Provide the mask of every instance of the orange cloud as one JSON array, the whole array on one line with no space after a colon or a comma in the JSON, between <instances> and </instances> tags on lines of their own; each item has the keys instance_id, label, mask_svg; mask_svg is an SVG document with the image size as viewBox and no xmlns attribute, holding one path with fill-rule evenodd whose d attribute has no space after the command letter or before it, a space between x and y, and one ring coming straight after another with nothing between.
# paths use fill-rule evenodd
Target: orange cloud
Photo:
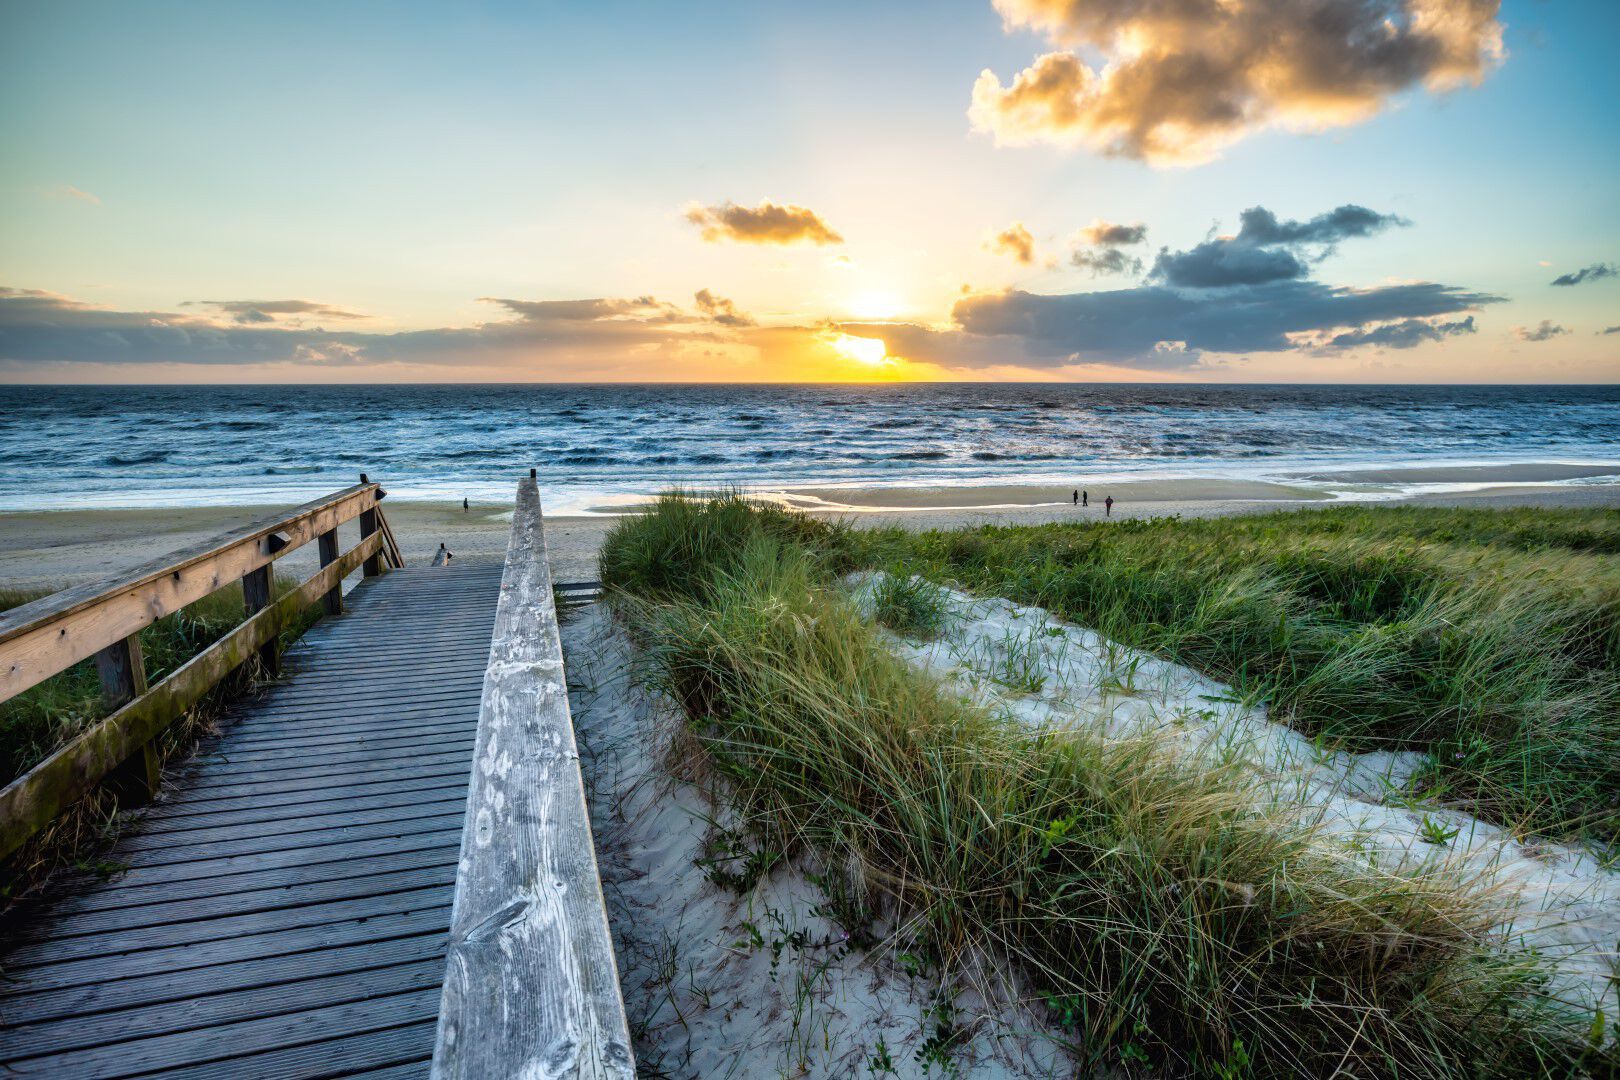
<instances>
[{"instance_id":1,"label":"orange cloud","mask_svg":"<svg viewBox=\"0 0 1620 1080\"><path fill-rule=\"evenodd\" d=\"M791 204L776 204L765 198L758 206L750 208L729 201L715 206L691 205L685 211L685 219L700 228L703 239L710 242L733 242L783 246L799 243L822 245L840 244L844 241L814 210Z\"/></svg>"},{"instance_id":2,"label":"orange cloud","mask_svg":"<svg viewBox=\"0 0 1620 1080\"><path fill-rule=\"evenodd\" d=\"M1192 164L1211 159L1222 147L1268 125L1317 130L1362 121L1384 108L1392 96L1418 85L1435 92L1478 83L1504 56L1498 0L1229 0L1217 3L1080 2L1076 0L994 0L1009 29L1031 27L1057 44L1102 52L1107 62L1096 70L1067 48L1040 56L1006 86L988 69L974 83L969 117L974 128L1009 146L1048 143L1165 164Z\"/></svg>"},{"instance_id":3,"label":"orange cloud","mask_svg":"<svg viewBox=\"0 0 1620 1080\"><path fill-rule=\"evenodd\" d=\"M986 249L996 253L1009 255L1021 264L1031 265L1036 259L1035 240L1029 230L1020 222L1013 222L1010 226L993 236L985 242Z\"/></svg>"}]
</instances>

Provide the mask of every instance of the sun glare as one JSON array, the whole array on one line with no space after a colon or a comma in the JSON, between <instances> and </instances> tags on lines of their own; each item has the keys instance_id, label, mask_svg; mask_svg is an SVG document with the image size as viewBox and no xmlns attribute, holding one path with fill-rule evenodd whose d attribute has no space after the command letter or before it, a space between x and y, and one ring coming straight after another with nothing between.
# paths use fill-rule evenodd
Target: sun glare
<instances>
[{"instance_id":1,"label":"sun glare","mask_svg":"<svg viewBox=\"0 0 1620 1080\"><path fill-rule=\"evenodd\" d=\"M834 349L847 358L864 364L875 366L888 362L886 343L880 339L860 337L845 334L841 334L832 339L830 343Z\"/></svg>"},{"instance_id":2,"label":"sun glare","mask_svg":"<svg viewBox=\"0 0 1620 1080\"><path fill-rule=\"evenodd\" d=\"M845 306L852 316L865 319L886 319L895 317L905 311L905 304L902 298L890 292L868 290L851 297Z\"/></svg>"}]
</instances>

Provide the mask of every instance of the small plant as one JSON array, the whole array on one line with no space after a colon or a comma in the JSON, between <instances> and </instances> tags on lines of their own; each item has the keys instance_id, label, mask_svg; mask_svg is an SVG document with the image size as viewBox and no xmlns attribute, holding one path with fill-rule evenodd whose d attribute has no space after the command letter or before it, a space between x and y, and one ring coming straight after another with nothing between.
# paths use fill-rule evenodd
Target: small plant
<instances>
[{"instance_id":1,"label":"small plant","mask_svg":"<svg viewBox=\"0 0 1620 1080\"><path fill-rule=\"evenodd\" d=\"M965 1037L965 1032L957 1025L954 995L942 989L935 990L932 1003L923 1013L922 1022L925 1035L913 1055L926 1074L937 1066L943 1076L957 1075L959 1069L954 1057L955 1052Z\"/></svg>"},{"instance_id":2,"label":"small plant","mask_svg":"<svg viewBox=\"0 0 1620 1080\"><path fill-rule=\"evenodd\" d=\"M749 892L781 859L780 852L750 847L745 837L735 830L717 829L706 846L707 855L695 861L707 880L739 895Z\"/></svg>"},{"instance_id":3,"label":"small plant","mask_svg":"<svg viewBox=\"0 0 1620 1080\"><path fill-rule=\"evenodd\" d=\"M880 624L901 635L921 639L936 637L945 626L949 612L946 596L942 589L922 577L888 573L878 576L874 590L875 617Z\"/></svg>"},{"instance_id":4,"label":"small plant","mask_svg":"<svg viewBox=\"0 0 1620 1080\"><path fill-rule=\"evenodd\" d=\"M1438 846L1446 846L1460 833L1460 827L1450 826L1425 814L1420 822L1420 839L1424 842Z\"/></svg>"},{"instance_id":5,"label":"small plant","mask_svg":"<svg viewBox=\"0 0 1620 1080\"><path fill-rule=\"evenodd\" d=\"M899 1076L899 1074L890 1051L881 1035L877 1041L876 1048L869 1058L867 1064L870 1073L873 1077L887 1075Z\"/></svg>"}]
</instances>

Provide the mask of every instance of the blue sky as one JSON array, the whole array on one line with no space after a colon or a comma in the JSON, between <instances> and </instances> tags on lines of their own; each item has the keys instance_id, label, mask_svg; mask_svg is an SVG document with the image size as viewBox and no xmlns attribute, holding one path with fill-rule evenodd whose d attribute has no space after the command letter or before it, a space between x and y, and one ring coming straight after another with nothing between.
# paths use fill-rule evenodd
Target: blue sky
<instances>
[{"instance_id":1,"label":"blue sky","mask_svg":"<svg viewBox=\"0 0 1620 1080\"><path fill-rule=\"evenodd\" d=\"M1072 143L1073 131L1015 146L967 118L976 78L987 68L1006 84L1043 54L1070 51L1097 70L1115 56L1061 27L1004 26L1029 0L934 3L492 5L11 5L0 16L5 163L0 169L0 280L20 307L0 320L0 378L55 381L159 379L977 377L1611 382L1620 377L1620 318L1620 276L1553 289L1553 276L1620 259L1620 80L1610 54L1620 35L1620 4L1505 2L1498 18L1507 55L1474 85L1434 93L1419 80L1379 93L1366 115L1316 131L1254 123L1198 164L1147 162ZM1344 289L1436 282L1481 298L1471 329L1402 349L1322 347L1343 325L1308 327L1287 348L1098 350L1084 332L1035 347L1021 339L967 340L956 309L964 295L1058 297L1149 288L1155 252L1190 249L1255 205L1301 223L1348 203L1411 222L1307 252L1313 282ZM766 201L810 209L843 239L841 244L706 242L684 214L691 205L756 207ZM1140 276L1094 278L1068 264L1076 231L1096 220L1148 225ZM653 297L661 307L601 308L599 332L508 332L504 319L552 320L564 309L516 310L480 298L536 302ZM198 302L292 300L366 316L337 326L314 315L270 314L247 346L228 339L242 323ZM221 329L211 352L101 349L116 327L155 320L169 329ZM986 249L985 239L1016 222L1028 230L1038 253L1028 265ZM714 326L695 312L698 290L729 298L752 327ZM37 322L83 320L82 344ZM877 358L846 340L864 334L886 341ZM1456 311L1422 311L1417 319L1458 321ZM1543 321L1568 332L1532 340ZM1383 0L1395 8L1454 0ZM464 333L496 324L470 347Z\"/></svg>"}]
</instances>

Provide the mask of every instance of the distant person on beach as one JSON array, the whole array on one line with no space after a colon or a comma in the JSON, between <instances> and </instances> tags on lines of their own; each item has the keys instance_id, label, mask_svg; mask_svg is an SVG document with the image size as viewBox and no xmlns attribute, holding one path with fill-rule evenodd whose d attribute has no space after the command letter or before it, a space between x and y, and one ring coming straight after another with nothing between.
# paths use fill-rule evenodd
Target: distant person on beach
<instances>
[{"instance_id":1,"label":"distant person on beach","mask_svg":"<svg viewBox=\"0 0 1620 1080\"><path fill-rule=\"evenodd\" d=\"M1083 508L1089 506L1089 496L1087 491L1082 490L1080 494L1081 495L1080 504Z\"/></svg>"},{"instance_id":2,"label":"distant person on beach","mask_svg":"<svg viewBox=\"0 0 1620 1080\"><path fill-rule=\"evenodd\" d=\"M1105 517L1111 516L1111 509L1114 501L1111 495L1105 498Z\"/></svg>"},{"instance_id":3,"label":"distant person on beach","mask_svg":"<svg viewBox=\"0 0 1620 1080\"><path fill-rule=\"evenodd\" d=\"M1079 506L1080 494L1078 489L1075 489L1072 495L1074 505Z\"/></svg>"},{"instance_id":4,"label":"distant person on beach","mask_svg":"<svg viewBox=\"0 0 1620 1080\"><path fill-rule=\"evenodd\" d=\"M463 507L464 513L469 511L469 500L464 496L463 503Z\"/></svg>"}]
</instances>

